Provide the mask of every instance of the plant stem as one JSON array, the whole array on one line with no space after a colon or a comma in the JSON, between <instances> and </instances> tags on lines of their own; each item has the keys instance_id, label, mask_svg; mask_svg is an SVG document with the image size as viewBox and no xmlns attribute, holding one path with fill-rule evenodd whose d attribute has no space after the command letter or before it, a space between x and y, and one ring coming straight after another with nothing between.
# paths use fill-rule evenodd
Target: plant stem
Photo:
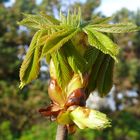
<instances>
[{"instance_id":1,"label":"plant stem","mask_svg":"<svg viewBox=\"0 0 140 140\"><path fill-rule=\"evenodd\" d=\"M67 137L68 133L67 128L63 125L58 125L57 130L56 136L56 140L67 140Z\"/></svg>"}]
</instances>

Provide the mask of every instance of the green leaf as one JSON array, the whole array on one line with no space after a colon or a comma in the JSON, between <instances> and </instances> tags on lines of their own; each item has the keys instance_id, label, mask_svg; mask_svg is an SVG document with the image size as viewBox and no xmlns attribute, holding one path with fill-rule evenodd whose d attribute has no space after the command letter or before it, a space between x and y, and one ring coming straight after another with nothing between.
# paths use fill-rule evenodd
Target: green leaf
<instances>
[{"instance_id":1,"label":"green leaf","mask_svg":"<svg viewBox=\"0 0 140 140\"><path fill-rule=\"evenodd\" d=\"M96 89L98 76L100 75L100 72L99 71L102 64L104 62L105 54L101 52L99 52L99 53L96 60L95 61L95 62L92 67L90 74L88 83L87 87L89 92L92 92Z\"/></svg>"},{"instance_id":2,"label":"green leaf","mask_svg":"<svg viewBox=\"0 0 140 140\"><path fill-rule=\"evenodd\" d=\"M64 53L62 49L60 49L60 50L52 54L52 59L54 63L56 73L57 81L60 87L62 87L64 90L65 85L66 87L67 85L71 79L71 78L73 74L72 70L67 62L67 60Z\"/></svg>"},{"instance_id":3,"label":"green leaf","mask_svg":"<svg viewBox=\"0 0 140 140\"><path fill-rule=\"evenodd\" d=\"M37 29L41 29L45 26L47 26L45 25L49 23L43 18L39 15L36 15L24 14L25 17L22 21L18 22L19 25L23 25L28 27Z\"/></svg>"},{"instance_id":4,"label":"green leaf","mask_svg":"<svg viewBox=\"0 0 140 140\"><path fill-rule=\"evenodd\" d=\"M52 26L51 28L63 28L58 26L61 26L59 25L60 21L48 15L43 12L42 11L40 15L38 15L24 14L25 18L21 21L17 23L20 25L22 25L32 28L39 29L50 28L50 27L47 26Z\"/></svg>"},{"instance_id":5,"label":"green leaf","mask_svg":"<svg viewBox=\"0 0 140 140\"><path fill-rule=\"evenodd\" d=\"M118 59L116 59L116 55L117 55L119 51L117 45L114 43L113 42L110 38L105 35L90 28L89 30L89 28L85 28L84 30L85 32L88 36L88 41L90 45L98 49L104 53L104 54L108 54L113 58L116 60Z\"/></svg>"},{"instance_id":6,"label":"green leaf","mask_svg":"<svg viewBox=\"0 0 140 140\"><path fill-rule=\"evenodd\" d=\"M60 24L60 21L56 19L51 16L48 15L44 12L39 13L41 14L42 18L47 19L45 20L52 24Z\"/></svg>"},{"instance_id":7,"label":"green leaf","mask_svg":"<svg viewBox=\"0 0 140 140\"><path fill-rule=\"evenodd\" d=\"M90 25L94 24L92 25L96 24L94 25L99 24L106 23L112 20L114 18L112 17L108 17L104 18L98 17L94 17L96 18L92 20L94 21L90 21L89 25Z\"/></svg>"},{"instance_id":8,"label":"green leaf","mask_svg":"<svg viewBox=\"0 0 140 140\"><path fill-rule=\"evenodd\" d=\"M58 50L60 48L75 35L78 31L78 29L74 28L70 29L67 29L66 31L66 29L56 32L49 36L49 37L46 41L46 43L43 48L43 50L42 57L49 53L51 53Z\"/></svg>"},{"instance_id":9,"label":"green leaf","mask_svg":"<svg viewBox=\"0 0 140 140\"><path fill-rule=\"evenodd\" d=\"M67 42L63 48L64 51L67 57L68 62L72 69L75 73L80 73L78 72L83 73L86 71L86 64L87 66L86 58L85 60L83 56L81 56L81 55L75 48L75 47L71 41L70 41L68 42Z\"/></svg>"},{"instance_id":10,"label":"green leaf","mask_svg":"<svg viewBox=\"0 0 140 140\"><path fill-rule=\"evenodd\" d=\"M91 47L89 47L86 51L84 55L84 57L86 60L88 64L87 65L88 68L86 69L90 69L92 67L96 60L99 55L99 51L100 52L98 49Z\"/></svg>"},{"instance_id":11,"label":"green leaf","mask_svg":"<svg viewBox=\"0 0 140 140\"><path fill-rule=\"evenodd\" d=\"M70 27L79 27L80 26L81 18L81 10L79 7L78 12L75 8L73 12L74 13L70 13L69 9L66 17L60 10L60 19L61 23L59 24L64 25L66 25Z\"/></svg>"},{"instance_id":12,"label":"green leaf","mask_svg":"<svg viewBox=\"0 0 140 140\"><path fill-rule=\"evenodd\" d=\"M110 122L106 115L105 114L95 110L87 108L88 107L77 107L77 108L70 112L70 116L74 123L81 129L87 128L96 129L100 130L101 129L108 127L110 127Z\"/></svg>"},{"instance_id":13,"label":"green leaf","mask_svg":"<svg viewBox=\"0 0 140 140\"><path fill-rule=\"evenodd\" d=\"M21 66L20 71L20 79L21 83L20 84L20 88L23 88L24 86L25 85L32 81L32 80L36 79L39 73L40 67L40 62L39 62L41 54L42 47L38 44L37 44L39 36L40 38L41 32L42 31L37 31L39 32L36 32L33 38L29 47L29 49Z\"/></svg>"},{"instance_id":14,"label":"green leaf","mask_svg":"<svg viewBox=\"0 0 140 140\"><path fill-rule=\"evenodd\" d=\"M88 25L87 28L90 28L94 30L102 32L115 33L123 33L132 32L139 31L140 29L140 27L139 27L132 23L119 23L117 24L102 24Z\"/></svg>"},{"instance_id":15,"label":"green leaf","mask_svg":"<svg viewBox=\"0 0 140 140\"><path fill-rule=\"evenodd\" d=\"M106 55L104 59L104 61L101 66L99 72L99 74L97 80L97 88L100 96L102 97L107 95L111 89L113 85L113 76L114 60L108 55Z\"/></svg>"}]
</instances>

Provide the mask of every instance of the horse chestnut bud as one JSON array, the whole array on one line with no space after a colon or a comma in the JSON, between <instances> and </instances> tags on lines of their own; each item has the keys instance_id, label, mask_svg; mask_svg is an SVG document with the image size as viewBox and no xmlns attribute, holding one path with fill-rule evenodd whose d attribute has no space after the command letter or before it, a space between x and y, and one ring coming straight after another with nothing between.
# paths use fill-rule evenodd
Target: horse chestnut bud
<instances>
[{"instance_id":1,"label":"horse chestnut bud","mask_svg":"<svg viewBox=\"0 0 140 140\"><path fill-rule=\"evenodd\" d=\"M86 100L86 96L83 88L81 88L74 90L68 97L66 103L65 102L65 107L69 107L75 105L81 106L85 106Z\"/></svg>"}]
</instances>

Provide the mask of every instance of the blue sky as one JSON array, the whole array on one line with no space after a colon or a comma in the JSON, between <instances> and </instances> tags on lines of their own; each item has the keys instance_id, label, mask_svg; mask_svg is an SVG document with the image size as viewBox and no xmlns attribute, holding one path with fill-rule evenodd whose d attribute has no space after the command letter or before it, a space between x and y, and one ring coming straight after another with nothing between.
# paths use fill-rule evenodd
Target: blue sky
<instances>
[{"instance_id":1,"label":"blue sky","mask_svg":"<svg viewBox=\"0 0 140 140\"><path fill-rule=\"evenodd\" d=\"M138 7L140 10L140 0L102 0L101 6L98 8L98 11L101 11L105 14L103 15L109 16L113 15L111 14L119 10L124 7L132 11L137 11Z\"/></svg>"},{"instance_id":2,"label":"blue sky","mask_svg":"<svg viewBox=\"0 0 140 140\"><path fill-rule=\"evenodd\" d=\"M101 1L101 5L97 10L97 11L101 11L101 12L105 14L103 15L110 16L115 12L119 10L124 7L132 11L136 11L139 7L140 10L140 0L101 0L102 2ZM78 1L76 2L82 1L80 2L84 2L87 0L64 0L65 3L67 1L68 3L74 1ZM12 3L16 0L11 0L11 4ZM36 1L40 1L42 0L38 0Z\"/></svg>"}]
</instances>

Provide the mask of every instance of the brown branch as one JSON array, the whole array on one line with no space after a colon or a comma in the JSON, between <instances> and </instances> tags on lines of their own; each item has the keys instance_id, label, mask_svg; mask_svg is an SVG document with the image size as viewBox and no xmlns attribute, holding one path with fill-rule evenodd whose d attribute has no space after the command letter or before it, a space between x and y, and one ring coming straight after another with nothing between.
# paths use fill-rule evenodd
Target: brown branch
<instances>
[{"instance_id":1,"label":"brown branch","mask_svg":"<svg viewBox=\"0 0 140 140\"><path fill-rule=\"evenodd\" d=\"M56 140L67 140L67 137L68 133L67 128L63 125L58 125L57 130L56 136Z\"/></svg>"}]
</instances>

